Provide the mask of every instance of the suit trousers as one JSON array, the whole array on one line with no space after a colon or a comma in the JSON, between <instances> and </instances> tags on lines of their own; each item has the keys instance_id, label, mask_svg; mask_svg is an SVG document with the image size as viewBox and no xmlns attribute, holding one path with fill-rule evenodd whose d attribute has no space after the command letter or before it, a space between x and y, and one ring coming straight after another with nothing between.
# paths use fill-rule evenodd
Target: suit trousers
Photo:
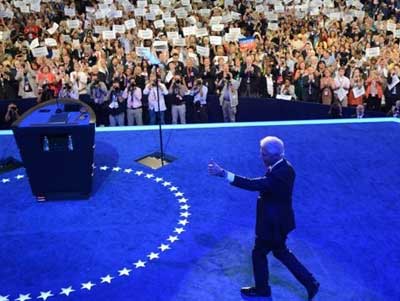
<instances>
[{"instance_id":1,"label":"suit trousers","mask_svg":"<svg viewBox=\"0 0 400 301\"><path fill-rule=\"evenodd\" d=\"M307 289L312 288L313 287L314 277L300 262L290 250L286 247L286 236L282 241L272 241L256 238L254 248L252 252L253 272L256 290L261 293L271 294L271 289L269 285L269 272L267 255L272 251L274 257L278 259L282 264L286 266L296 279Z\"/></svg>"}]
</instances>

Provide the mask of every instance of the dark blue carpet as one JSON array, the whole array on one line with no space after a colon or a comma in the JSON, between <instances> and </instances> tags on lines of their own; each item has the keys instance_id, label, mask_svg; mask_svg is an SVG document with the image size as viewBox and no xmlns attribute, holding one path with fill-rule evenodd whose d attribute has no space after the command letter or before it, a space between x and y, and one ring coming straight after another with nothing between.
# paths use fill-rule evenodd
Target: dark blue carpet
<instances>
[{"instance_id":1,"label":"dark blue carpet","mask_svg":"<svg viewBox=\"0 0 400 301\"><path fill-rule=\"evenodd\" d=\"M96 170L93 197L87 201L69 201L38 203L31 196L26 178L16 179L23 169L0 175L0 296L0 300L29 300L19 295L27 295L34 300L108 300L240 300L239 288L253 283L250 258L253 241L256 194L233 188L222 180L208 176L205 168L211 157L228 169L246 176L256 176L264 173L263 166L258 156L259 139L266 135L277 135L286 142L286 156L293 164L297 172L294 196L294 203L298 227L290 236L288 243L293 251L315 275L321 283L320 301L357 300L370 301L399 300L400 296L400 194L399 123L383 123L247 127L208 129L165 130L166 152L178 158L176 162L155 172L134 162L139 157L158 149L157 131L98 132L96 138ZM270 257L271 283L275 301L306 300L305 291L279 262ZM11 136L0 136L0 154L17 156L18 152ZM75 291L68 296L60 295L61 289L70 287ZM119 271L126 267L131 271L128 276L119 276ZM159 258L151 260L147 257L151 252L159 253ZM90 291L81 287L90 281L94 285ZM110 283L102 282L101 277L114 276ZM144 268L132 265L140 260L146 262ZM42 293L50 292L54 296L37 299ZM163 252L158 248L163 243L171 248ZM186 230L180 234L174 232L175 228ZM100 166L109 166L108 170L100 170ZM141 176L134 173L140 170L145 172ZM178 224L184 220L189 221L186 225ZM180 239L172 242L170 236ZM112 171L113 166L123 169Z\"/></svg>"}]
</instances>

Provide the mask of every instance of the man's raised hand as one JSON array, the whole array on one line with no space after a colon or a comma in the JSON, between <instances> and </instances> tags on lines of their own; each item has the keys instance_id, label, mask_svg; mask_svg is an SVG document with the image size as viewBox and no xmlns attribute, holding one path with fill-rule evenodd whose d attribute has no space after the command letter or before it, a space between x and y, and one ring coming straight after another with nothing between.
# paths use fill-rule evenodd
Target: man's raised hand
<instances>
[{"instance_id":1,"label":"man's raised hand","mask_svg":"<svg viewBox=\"0 0 400 301\"><path fill-rule=\"evenodd\" d=\"M226 173L224 169L219 166L213 159L211 159L208 164L208 172L210 175L224 177Z\"/></svg>"}]
</instances>

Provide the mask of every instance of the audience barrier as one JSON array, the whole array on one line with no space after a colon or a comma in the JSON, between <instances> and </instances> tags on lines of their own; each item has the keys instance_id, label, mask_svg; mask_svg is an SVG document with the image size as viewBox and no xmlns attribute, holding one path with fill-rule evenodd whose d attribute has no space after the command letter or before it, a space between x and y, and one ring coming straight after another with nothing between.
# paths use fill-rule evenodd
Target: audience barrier
<instances>
[{"instance_id":1,"label":"audience barrier","mask_svg":"<svg viewBox=\"0 0 400 301\"><path fill-rule=\"evenodd\" d=\"M295 101L290 101L267 98L239 98L239 104L237 109L236 122L242 122L265 121L298 120L325 119L330 118L329 111L329 106L316 103ZM15 103L19 109L19 113L22 114L29 109L37 104L36 99L17 99L15 100L0 100L0 112L1 116L0 129L6 129L7 125L4 120L9 103ZM207 100L208 106L208 120L210 123L223 122L222 111L219 102L219 96L215 95L209 95ZM192 124L193 116L192 118L194 108L193 104L190 100L186 102L187 104L187 122ZM342 109L343 118L350 118L355 116L355 107L347 107ZM366 117L383 117L387 116L383 112L371 111L366 111ZM168 108L166 115L166 122L171 124L170 108ZM148 123L146 111L144 112L144 121ZM166 102L169 104L168 96Z\"/></svg>"}]
</instances>

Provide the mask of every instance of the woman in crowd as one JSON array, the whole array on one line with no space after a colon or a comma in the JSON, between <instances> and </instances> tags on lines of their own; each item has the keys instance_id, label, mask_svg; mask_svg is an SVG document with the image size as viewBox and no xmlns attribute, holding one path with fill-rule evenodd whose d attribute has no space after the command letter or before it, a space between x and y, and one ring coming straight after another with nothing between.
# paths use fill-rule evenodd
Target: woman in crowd
<instances>
[{"instance_id":1,"label":"woman in crowd","mask_svg":"<svg viewBox=\"0 0 400 301\"><path fill-rule=\"evenodd\" d=\"M367 110L373 110L377 111L380 110L382 98L383 96L383 89L382 87L383 81L376 70L372 69L370 72L369 76L366 81L366 96Z\"/></svg>"},{"instance_id":2,"label":"woman in crowd","mask_svg":"<svg viewBox=\"0 0 400 301\"><path fill-rule=\"evenodd\" d=\"M356 107L356 106L361 105L363 104L363 100L365 95L364 81L361 75L361 72L359 68L355 68L355 69L352 76L350 80L350 90L348 96L348 105Z\"/></svg>"},{"instance_id":3,"label":"woman in crowd","mask_svg":"<svg viewBox=\"0 0 400 301\"><path fill-rule=\"evenodd\" d=\"M323 76L320 81L321 97L322 104L329 105L333 104L334 96L335 82L331 75L331 71L329 69L325 69L324 72Z\"/></svg>"}]
</instances>

